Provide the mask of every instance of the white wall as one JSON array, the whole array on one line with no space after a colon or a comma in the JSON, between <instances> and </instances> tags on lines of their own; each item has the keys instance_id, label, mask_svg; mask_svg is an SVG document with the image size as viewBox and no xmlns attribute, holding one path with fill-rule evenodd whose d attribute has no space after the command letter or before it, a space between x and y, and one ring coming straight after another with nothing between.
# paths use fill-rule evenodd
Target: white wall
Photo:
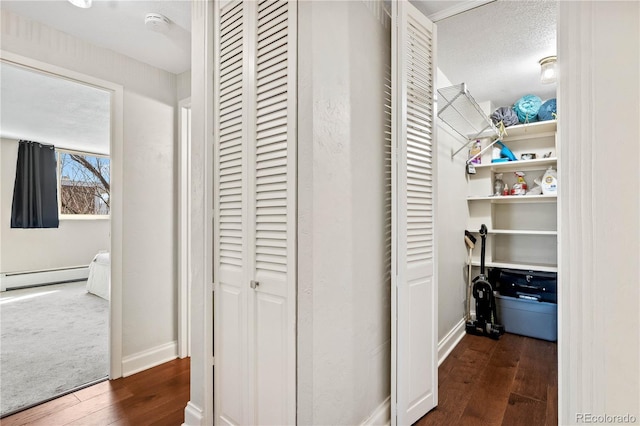
<instances>
[{"instance_id":1,"label":"white wall","mask_svg":"<svg viewBox=\"0 0 640 426\"><path fill-rule=\"evenodd\" d=\"M442 341L460 322L464 316L466 292L466 279L467 275L465 262L467 254L463 234L467 224L468 212L468 205L466 200L467 190L467 181L465 175L465 168L466 152L462 151L454 159L450 156L466 141L441 120L438 120L438 173L437 177L438 193L437 207L438 257L438 342ZM437 80L438 88L450 86L450 80L438 69Z\"/></svg>"},{"instance_id":2,"label":"white wall","mask_svg":"<svg viewBox=\"0 0 640 426\"><path fill-rule=\"evenodd\" d=\"M124 86L124 136L123 238L124 256L122 274L123 302L122 318L123 332L123 357L130 356L175 342L177 338L176 312L177 308L175 234L176 204L174 186L176 76L103 48L98 47L61 32L2 9L2 50Z\"/></svg>"},{"instance_id":3,"label":"white wall","mask_svg":"<svg viewBox=\"0 0 640 426\"><path fill-rule=\"evenodd\" d=\"M640 422L640 167L640 131L638 120L640 113L640 3L636 2L558 2L558 63L559 67L558 104L560 153L559 160L559 315L559 420L560 424L578 424L578 413L617 415L631 414Z\"/></svg>"},{"instance_id":4,"label":"white wall","mask_svg":"<svg viewBox=\"0 0 640 426\"><path fill-rule=\"evenodd\" d=\"M10 228L12 201L19 141L7 139L1 139L0 144L0 246L0 273L33 271L46 269L88 265L99 250L109 250L109 219L95 219L87 220L61 219L59 228L43 229L14 229Z\"/></svg>"},{"instance_id":5,"label":"white wall","mask_svg":"<svg viewBox=\"0 0 640 426\"><path fill-rule=\"evenodd\" d=\"M390 392L390 303L389 248L385 243L385 158L384 123L385 79L390 69L390 28L385 28L364 2L315 2L299 3L299 191L298 376L298 424L359 424L384 402Z\"/></svg>"},{"instance_id":6,"label":"white wall","mask_svg":"<svg viewBox=\"0 0 640 426\"><path fill-rule=\"evenodd\" d=\"M125 113L124 179L123 268L123 318L124 356L135 354L177 339L177 303L175 211L174 148L175 106L155 100L125 89L124 97Z\"/></svg>"},{"instance_id":7,"label":"white wall","mask_svg":"<svg viewBox=\"0 0 640 426\"><path fill-rule=\"evenodd\" d=\"M191 71L189 70L176 76L176 91L177 95L176 99L179 101L191 97Z\"/></svg>"}]
</instances>

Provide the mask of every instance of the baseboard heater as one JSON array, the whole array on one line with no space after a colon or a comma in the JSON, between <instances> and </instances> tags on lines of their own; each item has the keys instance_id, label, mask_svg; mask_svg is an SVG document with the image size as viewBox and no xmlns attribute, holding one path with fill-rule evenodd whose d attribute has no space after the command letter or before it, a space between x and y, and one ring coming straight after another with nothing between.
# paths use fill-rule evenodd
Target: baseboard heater
<instances>
[{"instance_id":1,"label":"baseboard heater","mask_svg":"<svg viewBox=\"0 0 640 426\"><path fill-rule=\"evenodd\" d=\"M89 269L88 265L61 268L57 268L44 270L6 273L0 273L0 285L1 291L50 284L55 284L59 283L86 280L89 274Z\"/></svg>"}]
</instances>

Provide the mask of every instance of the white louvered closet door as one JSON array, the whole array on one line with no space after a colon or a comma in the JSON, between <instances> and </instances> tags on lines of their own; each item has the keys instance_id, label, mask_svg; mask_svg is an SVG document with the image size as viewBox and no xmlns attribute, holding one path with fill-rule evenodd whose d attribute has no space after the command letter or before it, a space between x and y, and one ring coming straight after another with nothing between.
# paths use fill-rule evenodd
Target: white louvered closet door
<instances>
[{"instance_id":1,"label":"white louvered closet door","mask_svg":"<svg viewBox=\"0 0 640 426\"><path fill-rule=\"evenodd\" d=\"M214 391L216 424L295 425L296 379L295 327L296 245L296 119L295 110L296 64L295 55L296 3L287 1L263 0L222 3L219 15L217 45L219 62L216 88L218 92L214 95L216 124L214 169L216 178L214 200L214 283L216 289L214 323L215 360Z\"/></svg>"},{"instance_id":2,"label":"white louvered closet door","mask_svg":"<svg viewBox=\"0 0 640 426\"><path fill-rule=\"evenodd\" d=\"M436 406L437 402L437 294L434 221L435 159L437 152L435 148L434 82L435 68L434 48L435 26L407 1L393 2L393 12L392 69L393 91L392 116L393 184L392 257L393 261L392 288L392 424L410 425Z\"/></svg>"}]
</instances>

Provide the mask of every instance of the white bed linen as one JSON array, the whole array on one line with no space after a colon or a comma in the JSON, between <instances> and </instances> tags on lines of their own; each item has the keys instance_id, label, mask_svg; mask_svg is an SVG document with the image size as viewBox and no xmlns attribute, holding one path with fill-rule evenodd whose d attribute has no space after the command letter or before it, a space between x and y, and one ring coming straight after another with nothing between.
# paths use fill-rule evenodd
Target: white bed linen
<instances>
[{"instance_id":1,"label":"white bed linen","mask_svg":"<svg viewBox=\"0 0 640 426\"><path fill-rule=\"evenodd\" d=\"M106 300L109 300L110 290L110 256L109 252L99 252L94 258L89 266L89 274L86 291L101 297Z\"/></svg>"}]
</instances>

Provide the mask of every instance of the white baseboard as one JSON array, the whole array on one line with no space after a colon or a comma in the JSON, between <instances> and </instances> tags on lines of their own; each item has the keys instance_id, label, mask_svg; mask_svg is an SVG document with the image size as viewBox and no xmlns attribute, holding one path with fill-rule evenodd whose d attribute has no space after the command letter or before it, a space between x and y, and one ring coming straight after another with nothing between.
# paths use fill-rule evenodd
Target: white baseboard
<instances>
[{"instance_id":1,"label":"white baseboard","mask_svg":"<svg viewBox=\"0 0 640 426\"><path fill-rule=\"evenodd\" d=\"M390 400L390 396L384 400L382 404L377 407L374 411L367 419L362 422L361 426L383 426L390 425L390 417L391 409Z\"/></svg>"},{"instance_id":2,"label":"white baseboard","mask_svg":"<svg viewBox=\"0 0 640 426\"><path fill-rule=\"evenodd\" d=\"M1 291L46 284L51 284L74 281L84 280L88 279L89 271L88 265L73 267L29 272L9 273L4 273L0 274L0 287Z\"/></svg>"},{"instance_id":3,"label":"white baseboard","mask_svg":"<svg viewBox=\"0 0 640 426\"><path fill-rule=\"evenodd\" d=\"M465 328L466 322L464 318L459 321L438 344L438 367L442 363L465 335Z\"/></svg>"},{"instance_id":4,"label":"white baseboard","mask_svg":"<svg viewBox=\"0 0 640 426\"><path fill-rule=\"evenodd\" d=\"M189 401L185 409L185 420L182 426L204 426L204 421L203 410L201 409L190 401Z\"/></svg>"},{"instance_id":5,"label":"white baseboard","mask_svg":"<svg viewBox=\"0 0 640 426\"><path fill-rule=\"evenodd\" d=\"M126 377L172 360L178 358L178 351L177 340L142 352L137 353L129 356L123 357L122 362L122 376Z\"/></svg>"}]
</instances>

